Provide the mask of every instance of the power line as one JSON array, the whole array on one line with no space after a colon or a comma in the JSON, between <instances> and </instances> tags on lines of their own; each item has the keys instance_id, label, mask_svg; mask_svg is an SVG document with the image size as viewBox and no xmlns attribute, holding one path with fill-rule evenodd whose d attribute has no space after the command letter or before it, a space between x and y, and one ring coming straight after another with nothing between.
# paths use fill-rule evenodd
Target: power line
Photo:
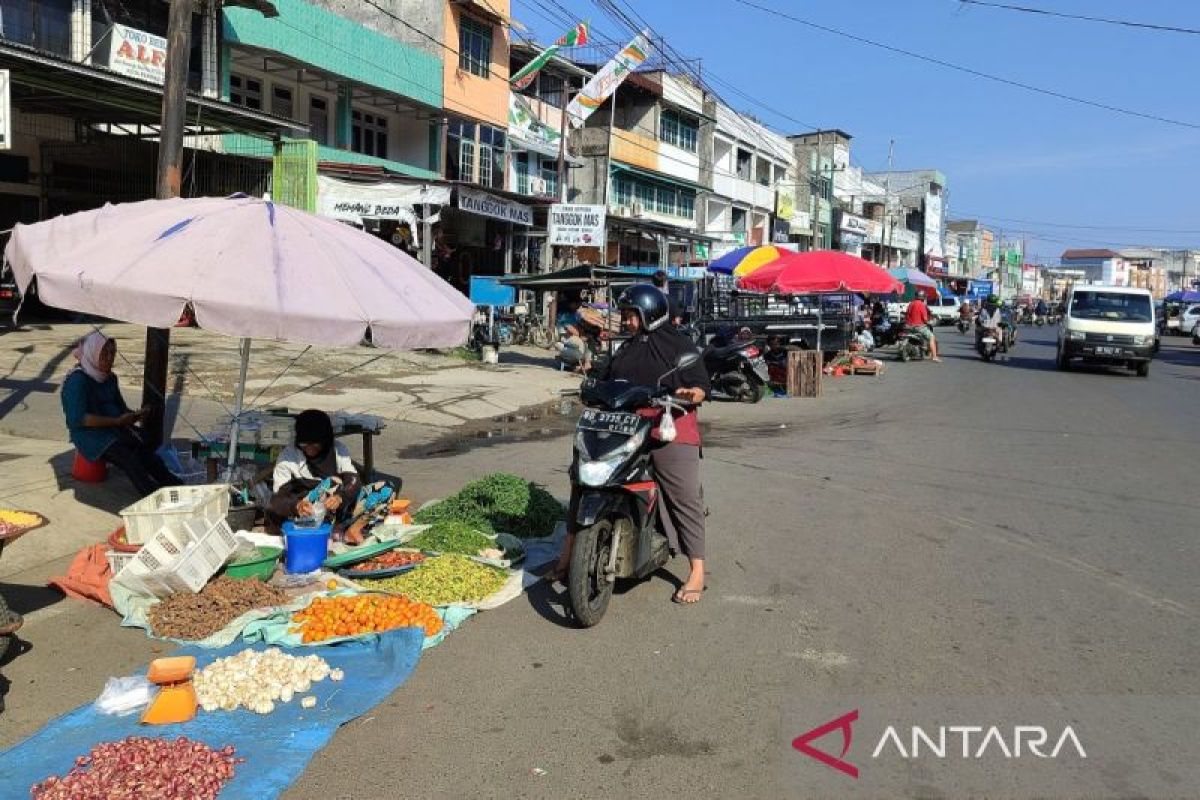
<instances>
[{"instance_id":1,"label":"power line","mask_svg":"<svg viewBox=\"0 0 1200 800\"><path fill-rule=\"evenodd\" d=\"M1102 102L1079 97L996 75L884 43L797 17L777 9L748 0L731 0L737 3L819 31L952 70L1035 93L1078 104L1128 116L1145 119L1200 131L1200 124L1170 118L1125 108Z\"/></svg>"},{"instance_id":2,"label":"power line","mask_svg":"<svg viewBox=\"0 0 1200 800\"><path fill-rule=\"evenodd\" d=\"M1127 232L1176 234L1200 234L1200 229L1176 229L1129 227L1120 224L1098 225L1086 225L1014 218L977 214L967 211L956 212L966 217L978 217L982 219L986 219L1025 224L1029 224L1063 228L1089 230L1111 230Z\"/></svg>"},{"instance_id":3,"label":"power line","mask_svg":"<svg viewBox=\"0 0 1200 800\"><path fill-rule=\"evenodd\" d=\"M1200 35L1200 29L1163 25L1125 20L1068 13L1032 7L993 2L985 0L959 0L961 3L1018 12L1068 19L1078 20L1166 32Z\"/></svg>"}]
</instances>

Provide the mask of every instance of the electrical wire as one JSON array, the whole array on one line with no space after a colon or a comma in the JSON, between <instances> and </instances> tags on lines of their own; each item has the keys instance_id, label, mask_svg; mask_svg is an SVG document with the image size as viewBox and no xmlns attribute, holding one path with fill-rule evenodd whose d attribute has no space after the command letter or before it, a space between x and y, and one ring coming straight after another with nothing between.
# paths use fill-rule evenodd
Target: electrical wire
<instances>
[{"instance_id":1,"label":"electrical wire","mask_svg":"<svg viewBox=\"0 0 1200 800\"><path fill-rule=\"evenodd\" d=\"M1077 20L1165 32L1169 32L1196 35L1200 34L1200 29L1140 22L1135 21L1068 13L1046 9L980 0L959 0L960 3L1017 12L1068 19Z\"/></svg>"},{"instance_id":2,"label":"electrical wire","mask_svg":"<svg viewBox=\"0 0 1200 800\"><path fill-rule=\"evenodd\" d=\"M809 21L772 7L763 5L752 0L730 0L730 1L803 26L849 40L979 78L1065 101L1128 116L1200 131L1200 124L1125 108L1107 103L1080 97L989 73L881 42L828 26Z\"/></svg>"}]
</instances>

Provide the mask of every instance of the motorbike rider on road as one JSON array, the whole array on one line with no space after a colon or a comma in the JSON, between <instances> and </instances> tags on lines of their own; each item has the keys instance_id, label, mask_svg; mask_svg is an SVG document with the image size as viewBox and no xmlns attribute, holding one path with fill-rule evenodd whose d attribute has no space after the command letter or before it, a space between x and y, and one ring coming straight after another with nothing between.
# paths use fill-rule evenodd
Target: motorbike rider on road
<instances>
[{"instance_id":1,"label":"motorbike rider on road","mask_svg":"<svg viewBox=\"0 0 1200 800\"><path fill-rule=\"evenodd\" d=\"M981 347L983 338L990 335L1000 343L1004 341L1003 332L1000 326L1003 319L1003 315L998 296L992 293L986 299L977 319L976 342L977 349Z\"/></svg>"},{"instance_id":2,"label":"motorbike rider on road","mask_svg":"<svg viewBox=\"0 0 1200 800\"><path fill-rule=\"evenodd\" d=\"M929 348L932 361L940 363L937 342L932 330L930 313L926 304L919 294L909 303L905 316L905 327L924 339Z\"/></svg>"},{"instance_id":3,"label":"motorbike rider on road","mask_svg":"<svg viewBox=\"0 0 1200 800\"><path fill-rule=\"evenodd\" d=\"M697 406L704 401L710 390L709 378L701 360L682 370L672 372L682 354L695 351L695 345L669 322L670 309L666 296L654 286L642 284L628 287L618 299L623 329L631 336L599 375L599 380L626 380L634 384L655 386L659 381L679 399ZM662 499L660 518L669 535L675 533L671 548L681 550L689 560L691 574L671 598L675 603L690 604L698 602L705 587L704 557L705 519L700 474L700 433L697 415L695 409L675 419L676 439L657 448L652 456ZM576 530L570 529L557 564L547 577L551 580L566 581ZM574 526L576 498L572 497L569 525Z\"/></svg>"}]
</instances>

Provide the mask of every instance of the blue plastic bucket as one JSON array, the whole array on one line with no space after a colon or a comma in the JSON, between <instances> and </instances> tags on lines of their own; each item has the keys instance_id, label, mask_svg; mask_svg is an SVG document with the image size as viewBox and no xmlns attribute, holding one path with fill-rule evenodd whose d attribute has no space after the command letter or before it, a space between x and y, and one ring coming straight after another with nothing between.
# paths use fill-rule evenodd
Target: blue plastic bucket
<instances>
[{"instance_id":1,"label":"blue plastic bucket","mask_svg":"<svg viewBox=\"0 0 1200 800\"><path fill-rule=\"evenodd\" d=\"M328 556L328 548L332 525L328 523L315 527L299 526L289 521L282 525L286 544L285 571L292 574L312 572L319 569Z\"/></svg>"}]
</instances>

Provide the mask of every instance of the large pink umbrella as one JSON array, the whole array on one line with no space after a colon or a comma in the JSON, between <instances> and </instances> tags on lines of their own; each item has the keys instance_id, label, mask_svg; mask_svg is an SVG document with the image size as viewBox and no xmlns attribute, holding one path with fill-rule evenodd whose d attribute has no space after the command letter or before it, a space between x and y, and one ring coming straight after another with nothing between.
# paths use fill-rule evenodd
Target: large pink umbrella
<instances>
[{"instance_id":1,"label":"large pink umbrella","mask_svg":"<svg viewBox=\"0 0 1200 800\"><path fill-rule=\"evenodd\" d=\"M903 285L885 270L869 261L837 251L810 251L801 253L789 253L773 263L740 278L737 285L742 289L783 294L801 294L843 291L882 294L903 291Z\"/></svg>"},{"instance_id":2,"label":"large pink umbrella","mask_svg":"<svg viewBox=\"0 0 1200 800\"><path fill-rule=\"evenodd\" d=\"M199 327L241 339L241 378L237 391L235 419L241 415L251 340L256 338L328 346L354 346L368 339L375 346L402 349L453 347L465 343L475 305L444 280L400 250L371 235L334 220L240 194L234 197L157 200L111 205L15 228L5 253L23 295L36 278L39 299L51 306L156 328L171 328L190 305ZM235 420L230 451L231 463L236 453L237 424Z\"/></svg>"}]
</instances>

